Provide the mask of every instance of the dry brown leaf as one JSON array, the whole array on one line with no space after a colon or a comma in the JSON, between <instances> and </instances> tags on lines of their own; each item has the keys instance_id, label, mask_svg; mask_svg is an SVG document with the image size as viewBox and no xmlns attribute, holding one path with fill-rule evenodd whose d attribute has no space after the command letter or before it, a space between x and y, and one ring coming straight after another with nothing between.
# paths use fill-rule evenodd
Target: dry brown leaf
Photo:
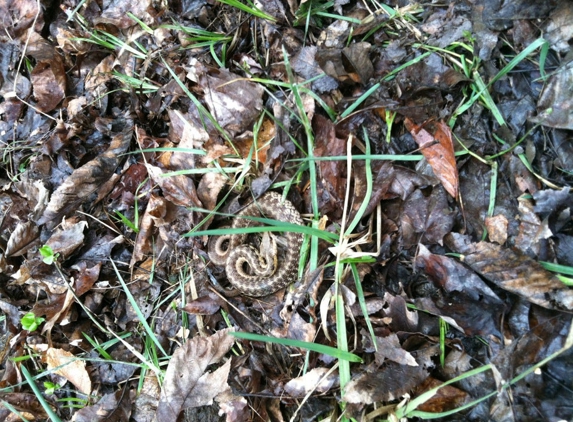
<instances>
[{"instance_id":1,"label":"dry brown leaf","mask_svg":"<svg viewBox=\"0 0 573 422\"><path fill-rule=\"evenodd\" d=\"M184 408L211 405L215 397L228 389L227 378L230 367L230 360L211 373L206 372L207 366L220 362L223 357L230 349L234 342L234 338L228 334L230 330L222 330L207 338L195 337L187 341L183 346L176 350L169 362L166 372L161 396L156 413L157 421L175 421Z\"/></svg>"},{"instance_id":2,"label":"dry brown leaf","mask_svg":"<svg viewBox=\"0 0 573 422\"><path fill-rule=\"evenodd\" d=\"M219 296L213 295L208 296L203 296L191 301L184 306L182 310L188 313L196 315L212 315L219 311L221 307Z\"/></svg>"},{"instance_id":3,"label":"dry brown leaf","mask_svg":"<svg viewBox=\"0 0 573 422\"><path fill-rule=\"evenodd\" d=\"M46 241L46 245L50 246L55 253L60 253L64 259L71 255L74 251L82 245L84 241L84 230L88 225L86 221L78 221L74 217L63 222L61 226L56 229L50 238Z\"/></svg>"},{"instance_id":4,"label":"dry brown leaf","mask_svg":"<svg viewBox=\"0 0 573 422\"><path fill-rule=\"evenodd\" d=\"M488 232L488 236L490 241L503 245L506 241L508 236L507 231L509 222L507 218L503 214L499 214L491 217L486 217L485 222L486 227Z\"/></svg>"},{"instance_id":5,"label":"dry brown leaf","mask_svg":"<svg viewBox=\"0 0 573 422\"><path fill-rule=\"evenodd\" d=\"M163 176L164 171L158 167L146 163L146 167L149 175L153 181L161 187L164 197L175 204L181 206L191 206L203 208L201 202L197 196L194 183L192 179L184 175L172 175L167 177Z\"/></svg>"},{"instance_id":6,"label":"dry brown leaf","mask_svg":"<svg viewBox=\"0 0 573 422\"><path fill-rule=\"evenodd\" d=\"M37 63L30 75L35 97L37 101L37 106L41 111L46 112L52 111L65 98L65 93L67 78L62 58L50 43L35 32L33 32L30 43L28 53L36 59Z\"/></svg>"},{"instance_id":7,"label":"dry brown leaf","mask_svg":"<svg viewBox=\"0 0 573 422\"><path fill-rule=\"evenodd\" d=\"M534 257L538 256L540 249L542 246L541 240L547 239L553 235L548 226L548 219L541 220L534 211L534 207L530 200L523 198L518 198L518 208L520 215L519 233L515 240L515 245L519 250L528 255Z\"/></svg>"},{"instance_id":8,"label":"dry brown leaf","mask_svg":"<svg viewBox=\"0 0 573 422\"><path fill-rule=\"evenodd\" d=\"M25 254L31 248L39 244L39 231L38 226L30 221L26 222L20 222L11 234L6 247L6 256L20 256Z\"/></svg>"},{"instance_id":9,"label":"dry brown leaf","mask_svg":"<svg viewBox=\"0 0 573 422\"><path fill-rule=\"evenodd\" d=\"M401 365L394 362L390 362L375 372L369 372L359 375L350 381L345 388L342 400L351 403L370 404L381 401L387 401L394 400L399 398L413 389L428 377L429 371L433 366L431 355L435 353L435 348L430 348L420 353L416 360L419 366Z\"/></svg>"},{"instance_id":10,"label":"dry brown leaf","mask_svg":"<svg viewBox=\"0 0 573 422\"><path fill-rule=\"evenodd\" d=\"M225 185L227 180L225 176L220 173L211 172L204 175L200 181L197 190L197 195L206 210L214 210L217 203L217 199L219 194Z\"/></svg>"},{"instance_id":11,"label":"dry brown leaf","mask_svg":"<svg viewBox=\"0 0 573 422\"><path fill-rule=\"evenodd\" d=\"M86 367L86 362L77 358L71 353L62 349L49 348L46 353L46 360L48 369L63 377L70 382L82 393L86 395L90 395L92 386Z\"/></svg>"},{"instance_id":12,"label":"dry brown leaf","mask_svg":"<svg viewBox=\"0 0 573 422\"><path fill-rule=\"evenodd\" d=\"M256 118L260 115L263 104L262 100L263 90L261 84L255 84L245 79L238 75L223 69L212 69L202 73L199 78L199 84L203 89L205 94L204 99L211 113L220 125L225 129L237 134L243 133L246 130L250 129Z\"/></svg>"},{"instance_id":13,"label":"dry brown leaf","mask_svg":"<svg viewBox=\"0 0 573 422\"><path fill-rule=\"evenodd\" d=\"M142 260L153 251L154 243L153 235L156 227L161 223L157 222L166 214L167 202L164 198L151 194L147 206L139 224L139 231L136 238L133 252L130 263L130 267L132 267L138 262Z\"/></svg>"},{"instance_id":14,"label":"dry brown leaf","mask_svg":"<svg viewBox=\"0 0 573 422\"><path fill-rule=\"evenodd\" d=\"M417 410L435 413L444 412L462 406L467 400L469 396L466 392L459 389L451 385L447 385L442 387L428 400L417 407ZM444 383L430 376L417 390L417 393L420 394L431 389L438 387Z\"/></svg>"},{"instance_id":15,"label":"dry brown leaf","mask_svg":"<svg viewBox=\"0 0 573 422\"><path fill-rule=\"evenodd\" d=\"M432 168L433 172L440 181L446 190L453 198L458 199L459 179L453 146L451 131L448 125L442 122L438 122L432 125L432 133L425 128L430 129L429 125L423 126L418 126L410 119L406 117L405 124L420 148L422 153Z\"/></svg>"}]
</instances>

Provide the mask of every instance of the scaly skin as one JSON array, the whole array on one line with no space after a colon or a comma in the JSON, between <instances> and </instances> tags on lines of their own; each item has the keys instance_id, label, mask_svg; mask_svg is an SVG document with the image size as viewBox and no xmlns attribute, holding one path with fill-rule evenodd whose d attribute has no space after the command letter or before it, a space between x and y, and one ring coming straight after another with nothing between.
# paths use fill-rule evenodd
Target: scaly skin
<instances>
[{"instance_id":1,"label":"scaly skin","mask_svg":"<svg viewBox=\"0 0 573 422\"><path fill-rule=\"evenodd\" d=\"M211 259L215 264L225 266L227 277L232 285L238 290L248 296L259 297L271 294L289 285L297 279L299 255L304 237L302 233L286 232L284 235L287 245L284 258L277 261L276 252L276 244L273 238L263 240L262 254L253 246L245 244L248 236L244 234L213 237L209 242L208 252ZM299 213L289 201L283 201L280 194L273 192L268 192L256 201L244 208L233 221L232 228L245 228L261 224L243 217L263 217L300 225L304 224ZM245 262L250 268L250 274L246 273L243 269ZM221 245L224 241L228 241L228 246L224 252Z\"/></svg>"}]
</instances>

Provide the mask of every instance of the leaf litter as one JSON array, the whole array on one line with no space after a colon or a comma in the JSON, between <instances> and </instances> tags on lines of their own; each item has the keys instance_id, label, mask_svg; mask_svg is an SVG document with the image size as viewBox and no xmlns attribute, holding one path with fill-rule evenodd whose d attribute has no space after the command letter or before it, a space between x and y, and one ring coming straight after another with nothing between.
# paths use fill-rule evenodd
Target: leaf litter
<instances>
[{"instance_id":1,"label":"leaf litter","mask_svg":"<svg viewBox=\"0 0 573 422\"><path fill-rule=\"evenodd\" d=\"M0 4L2 37L0 45L1 233L0 254L2 333L1 417L5 419L92 421L251 420L387 420L440 417L444 420L570 420L573 254L571 116L571 2L452 3L448 5L338 2L266 2L237 7L236 2L183 2L179 4L69 2L41 11L34 0ZM205 249L212 229L224 230L235 214L269 189L283 193L305 217L306 240L302 247L298 283L256 300L229 290L225 270L210 263ZM22 317L31 311L41 324L31 333L22 327ZM235 330L267 336L268 342L233 337ZM38 251L47 246L56 263L47 265ZM263 244L256 233L247 237L255 245Z\"/></svg>"}]
</instances>

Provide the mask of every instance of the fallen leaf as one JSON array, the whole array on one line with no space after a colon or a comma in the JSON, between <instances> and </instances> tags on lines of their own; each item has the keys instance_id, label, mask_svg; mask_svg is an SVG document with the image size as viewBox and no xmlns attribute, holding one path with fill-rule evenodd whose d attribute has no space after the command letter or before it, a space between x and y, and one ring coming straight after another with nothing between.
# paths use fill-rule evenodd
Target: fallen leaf
<instances>
[{"instance_id":1,"label":"fallen leaf","mask_svg":"<svg viewBox=\"0 0 573 422\"><path fill-rule=\"evenodd\" d=\"M207 338L195 337L189 340L181 347L175 351L169 362L166 372L160 400L157 408L156 417L158 421L175 421L184 408L211 405L215 397L227 389L227 378L230 368L230 360L211 373L206 372L207 366L220 362L223 357L230 349L234 342L234 337L228 334L230 330L222 330Z\"/></svg>"},{"instance_id":2,"label":"fallen leaf","mask_svg":"<svg viewBox=\"0 0 573 422\"><path fill-rule=\"evenodd\" d=\"M431 355L435 354L436 350L433 346L430 350L419 351L420 353L416 359L418 366L401 365L394 362L390 362L374 372L369 372L359 375L351 380L344 389L342 400L349 403L353 403L370 404L381 401L385 401L396 400L412 390L429 376L429 371L433 366L431 359Z\"/></svg>"},{"instance_id":3,"label":"fallen leaf","mask_svg":"<svg viewBox=\"0 0 573 422\"><path fill-rule=\"evenodd\" d=\"M377 336L376 339L377 350L375 353L375 360L378 365L382 365L386 359L402 365L418 366L418 364L414 358L410 353L403 349L396 333L392 333L385 337L381 337Z\"/></svg>"},{"instance_id":4,"label":"fallen leaf","mask_svg":"<svg viewBox=\"0 0 573 422\"><path fill-rule=\"evenodd\" d=\"M77 411L72 419L72 422L121 422L130 420L131 411L132 411L131 395L127 391L120 389L113 393L104 395L97 403L83 408Z\"/></svg>"},{"instance_id":5,"label":"fallen leaf","mask_svg":"<svg viewBox=\"0 0 573 422\"><path fill-rule=\"evenodd\" d=\"M526 300L548 309L556 310L573 313L573 291L562 283L555 275L544 269L541 265L518 250L504 249L497 245L484 242L472 243L465 237L456 233L452 233L446 237L447 246L456 252L464 254L464 262L479 274L503 289L520 296Z\"/></svg>"},{"instance_id":6,"label":"fallen leaf","mask_svg":"<svg viewBox=\"0 0 573 422\"><path fill-rule=\"evenodd\" d=\"M62 349L49 348L46 353L46 360L48 369L53 370L53 372L63 377L70 382L82 393L89 396L91 392L91 382L86 367L86 362L76 357L71 353Z\"/></svg>"},{"instance_id":7,"label":"fallen leaf","mask_svg":"<svg viewBox=\"0 0 573 422\"><path fill-rule=\"evenodd\" d=\"M40 241L39 236L39 230L37 225L30 221L19 223L11 234L6 247L6 256L20 256L25 254L32 247L39 245Z\"/></svg>"},{"instance_id":8,"label":"fallen leaf","mask_svg":"<svg viewBox=\"0 0 573 422\"><path fill-rule=\"evenodd\" d=\"M509 222L507 218L503 214L499 214L491 217L486 217L485 224L487 229L489 240L498 244L503 245L507 240L508 235L507 232Z\"/></svg>"},{"instance_id":9,"label":"fallen leaf","mask_svg":"<svg viewBox=\"0 0 573 422\"><path fill-rule=\"evenodd\" d=\"M309 371L302 376L291 379L285 386L285 392L292 396L301 398L312 392L321 393L325 393L338 386L339 384L339 377L337 371L332 371L328 368L323 368L319 367ZM332 372L328 374L330 370Z\"/></svg>"},{"instance_id":10,"label":"fallen leaf","mask_svg":"<svg viewBox=\"0 0 573 422\"><path fill-rule=\"evenodd\" d=\"M446 190L454 199L458 199L459 180L452 139L451 130L448 125L442 122L437 122L432 125L419 126L414 124L409 118L405 118L405 124L419 146L422 153L432 168L433 172L440 181Z\"/></svg>"},{"instance_id":11,"label":"fallen leaf","mask_svg":"<svg viewBox=\"0 0 573 422\"><path fill-rule=\"evenodd\" d=\"M60 185L52 195L49 203L41 218L36 222L40 225L56 220L73 211L81 204L85 201L95 192L101 193L101 185L109 179L119 164L123 153L128 149L131 139L133 128L133 122L127 120L123 131L114 137L109 147L104 153L78 168Z\"/></svg>"}]
</instances>

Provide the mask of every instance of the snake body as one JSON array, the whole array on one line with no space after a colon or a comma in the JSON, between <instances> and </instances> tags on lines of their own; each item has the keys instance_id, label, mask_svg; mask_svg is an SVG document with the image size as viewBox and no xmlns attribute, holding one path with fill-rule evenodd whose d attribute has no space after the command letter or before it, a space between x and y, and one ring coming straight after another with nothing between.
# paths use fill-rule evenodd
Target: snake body
<instances>
[{"instance_id":1,"label":"snake body","mask_svg":"<svg viewBox=\"0 0 573 422\"><path fill-rule=\"evenodd\" d=\"M299 255L303 240L303 234L292 232L284 232L286 243L284 250L284 256L278 258L278 249L276 239L265 232L258 250L254 246L247 244L248 234L237 234L218 236L214 236L209 240L208 251L211 261L218 265L224 266L229 282L238 290L248 296L259 297L271 294L292 283L297 279ZM262 225L247 217L263 217L299 225L303 224L302 218L291 202L282 199L280 194L273 192L268 192L256 201L244 208L233 221L232 227L237 229Z\"/></svg>"}]
</instances>

